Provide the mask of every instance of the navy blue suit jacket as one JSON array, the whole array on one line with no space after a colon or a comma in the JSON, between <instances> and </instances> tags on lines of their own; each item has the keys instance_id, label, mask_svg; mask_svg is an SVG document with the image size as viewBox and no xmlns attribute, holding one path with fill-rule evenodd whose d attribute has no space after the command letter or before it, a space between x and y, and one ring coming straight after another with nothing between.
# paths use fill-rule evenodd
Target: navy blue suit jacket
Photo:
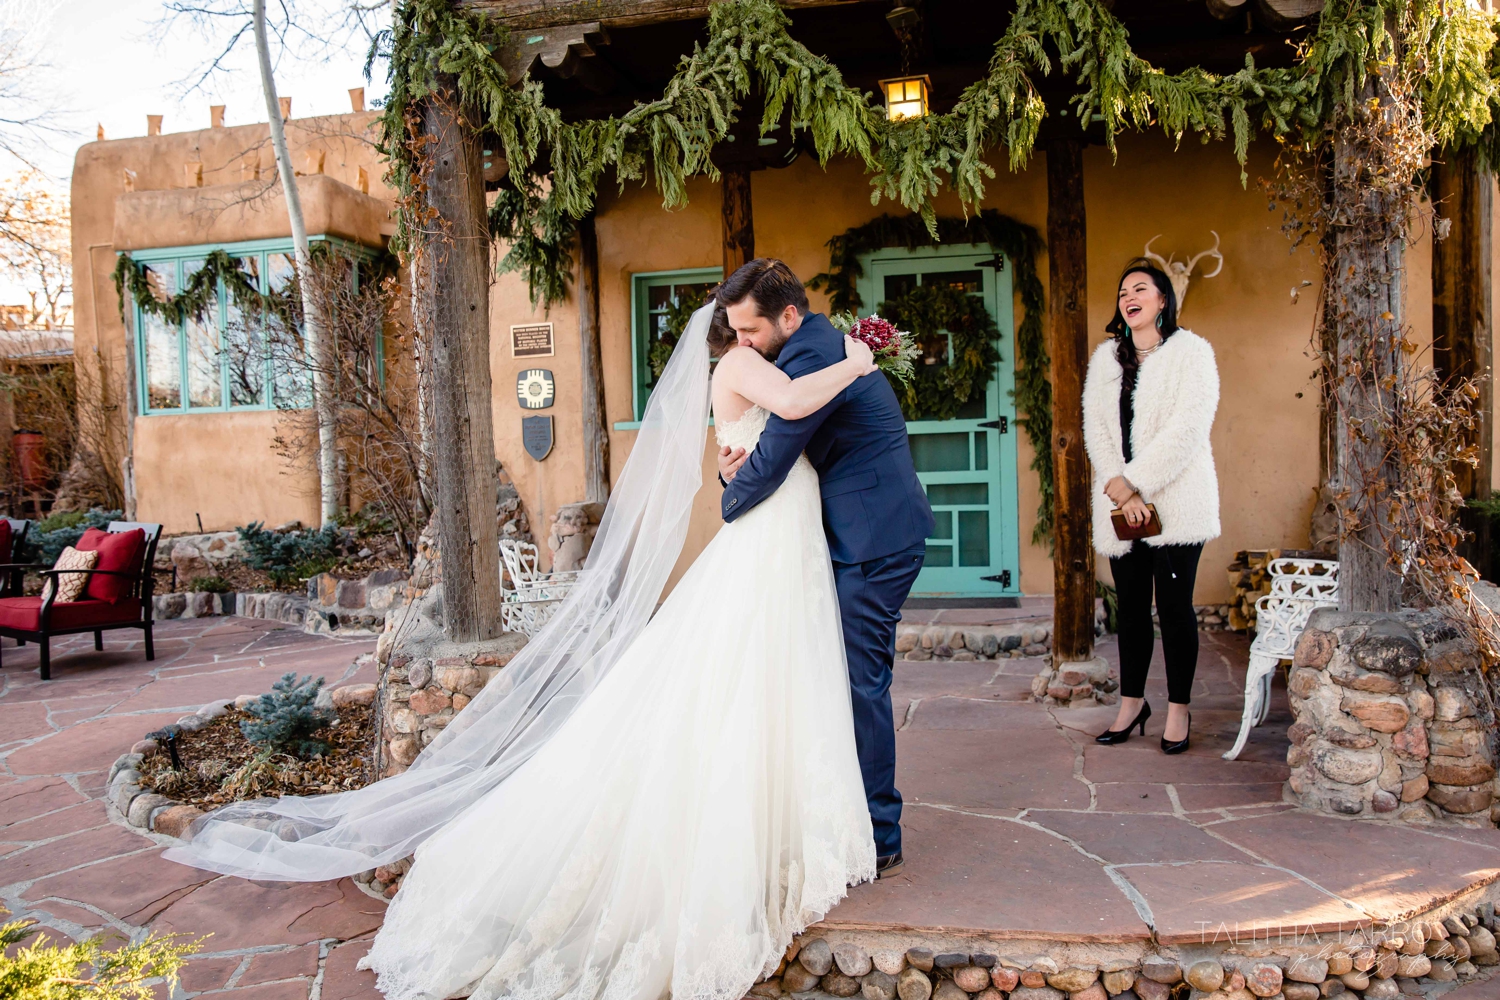
<instances>
[{"instance_id":1,"label":"navy blue suit jacket","mask_svg":"<svg viewBox=\"0 0 1500 1000\"><path fill-rule=\"evenodd\" d=\"M798 456L805 452L820 476L823 518L833 562L860 563L922 545L935 528L930 506L913 466L903 414L892 387L882 373L859 378L816 413L794 422L772 415L755 449L723 492L721 512L726 523L750 510L781 486ZM780 352L776 366L794 379L841 361L845 358L844 336L821 314L808 314Z\"/></svg>"}]
</instances>

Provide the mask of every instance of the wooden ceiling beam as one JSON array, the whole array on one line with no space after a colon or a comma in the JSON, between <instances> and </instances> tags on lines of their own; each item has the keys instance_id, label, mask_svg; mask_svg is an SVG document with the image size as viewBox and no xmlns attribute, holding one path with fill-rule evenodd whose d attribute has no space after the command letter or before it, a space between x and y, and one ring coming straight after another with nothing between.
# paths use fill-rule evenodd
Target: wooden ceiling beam
<instances>
[{"instance_id":1,"label":"wooden ceiling beam","mask_svg":"<svg viewBox=\"0 0 1500 1000\"><path fill-rule=\"evenodd\" d=\"M542 66L559 79L577 79L590 91L601 94L609 92L617 80L616 74L604 61L597 58L597 47L609 44L609 36L598 21L515 32L498 57L513 86Z\"/></svg>"},{"instance_id":2,"label":"wooden ceiling beam","mask_svg":"<svg viewBox=\"0 0 1500 1000\"><path fill-rule=\"evenodd\" d=\"M675 21L706 18L710 4L707 0L460 0L460 6L482 11L496 21L514 29L551 27L596 22L605 27L632 27ZM789 9L854 4L870 0L778 0L781 6Z\"/></svg>"}]
</instances>

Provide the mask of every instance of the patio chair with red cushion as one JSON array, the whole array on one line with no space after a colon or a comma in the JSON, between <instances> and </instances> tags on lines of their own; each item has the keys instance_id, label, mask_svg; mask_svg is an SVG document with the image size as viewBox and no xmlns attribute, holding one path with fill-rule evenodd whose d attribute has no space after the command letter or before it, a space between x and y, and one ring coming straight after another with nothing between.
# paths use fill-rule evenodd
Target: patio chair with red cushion
<instances>
[{"instance_id":1,"label":"patio chair with red cushion","mask_svg":"<svg viewBox=\"0 0 1500 1000\"><path fill-rule=\"evenodd\" d=\"M29 570L33 571L45 568L42 564L22 561L26 548L26 538L32 522L24 519L0 518L0 554L8 560L0 563L0 597L12 597L21 596L23 592L24 575Z\"/></svg>"},{"instance_id":2,"label":"patio chair with red cushion","mask_svg":"<svg viewBox=\"0 0 1500 1000\"><path fill-rule=\"evenodd\" d=\"M12 596L0 598L0 635L37 643L40 649L40 675L43 680L50 680L50 637L62 635L94 632L94 650L103 650L103 631L135 627L143 631L146 660L154 660L152 609L153 579L151 569L163 525L134 522L111 522L106 530L89 528L73 548L100 552L95 568L78 570L42 570L40 574L54 583L39 597ZM56 601L58 578L64 572L76 572L90 576L81 598L70 602Z\"/></svg>"}]
</instances>

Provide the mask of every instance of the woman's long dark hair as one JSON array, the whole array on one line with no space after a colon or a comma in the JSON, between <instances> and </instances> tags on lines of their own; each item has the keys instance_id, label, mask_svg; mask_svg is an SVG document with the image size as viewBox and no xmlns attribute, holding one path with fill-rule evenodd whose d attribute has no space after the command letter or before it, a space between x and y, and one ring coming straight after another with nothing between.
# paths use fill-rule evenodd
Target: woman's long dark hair
<instances>
[{"instance_id":1,"label":"woman's long dark hair","mask_svg":"<svg viewBox=\"0 0 1500 1000\"><path fill-rule=\"evenodd\" d=\"M1142 273L1150 277L1165 300L1159 319L1158 326L1163 342L1178 330L1176 293L1167 274L1148 259L1136 258L1129 262L1122 272L1117 287L1117 303L1115 313L1105 330L1116 338L1116 357L1122 369L1124 385L1133 389L1139 367L1139 357L1128 326L1118 305L1118 289L1131 273Z\"/></svg>"}]
</instances>

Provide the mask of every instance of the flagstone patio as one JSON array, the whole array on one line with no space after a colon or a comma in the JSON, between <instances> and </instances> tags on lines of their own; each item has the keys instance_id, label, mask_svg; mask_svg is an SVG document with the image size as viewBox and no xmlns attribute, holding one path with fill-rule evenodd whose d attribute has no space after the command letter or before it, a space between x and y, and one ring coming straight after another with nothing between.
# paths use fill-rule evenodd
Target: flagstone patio
<instances>
[{"instance_id":1,"label":"flagstone patio","mask_svg":"<svg viewBox=\"0 0 1500 1000\"><path fill-rule=\"evenodd\" d=\"M1050 709L1027 701L1040 660L897 663L894 692L908 864L898 876L858 888L814 931L835 939L900 942L1002 954L1138 955L1158 947L1188 955L1235 941L1273 953L1279 941L1399 920L1500 890L1500 831L1409 827L1338 820L1305 813L1282 801L1288 717L1284 690L1277 688L1272 716L1235 763L1220 760L1238 725L1245 639L1228 633L1204 633L1190 753L1168 758L1158 751L1159 723L1121 747L1096 747L1090 737L1112 720L1113 709ZM384 905L347 880L303 886L220 878L160 860L165 839L128 828L103 800L109 764L143 734L216 698L262 690L288 669L327 677L330 683L373 680L354 664L374 643L312 636L272 621L216 617L159 624L156 661L148 665L135 645L112 636L99 654L85 635L54 646L54 681L37 679L35 648L6 645L0 679L0 899L16 915L38 918L55 937L158 931L207 936L203 952L186 967L178 997L234 992L237 1000L374 1000L373 978L353 968L382 919ZM1477 981L1449 995L1467 1000L1491 995L1495 984ZM1164 708L1164 682L1154 677L1147 696ZM1112 660L1114 644L1106 638L1099 652Z\"/></svg>"}]
</instances>

